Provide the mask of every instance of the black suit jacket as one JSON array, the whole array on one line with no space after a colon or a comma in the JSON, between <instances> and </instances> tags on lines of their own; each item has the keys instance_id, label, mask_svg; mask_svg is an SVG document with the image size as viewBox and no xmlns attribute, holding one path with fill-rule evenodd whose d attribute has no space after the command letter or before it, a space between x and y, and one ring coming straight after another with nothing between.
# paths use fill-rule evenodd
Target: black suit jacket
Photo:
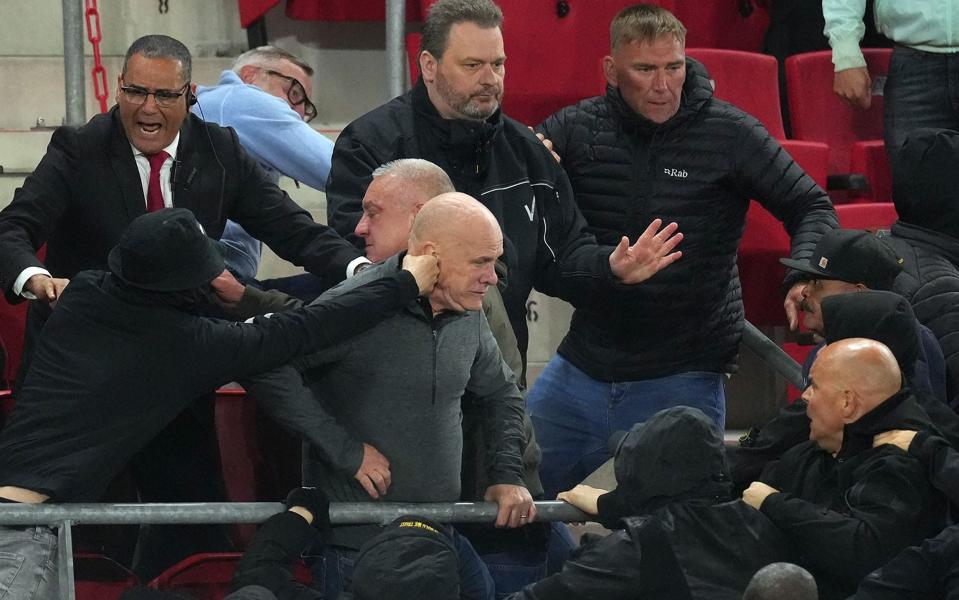
<instances>
[{"instance_id":1,"label":"black suit jacket","mask_svg":"<svg viewBox=\"0 0 959 600\"><path fill-rule=\"evenodd\" d=\"M70 278L85 268L107 270L106 257L129 222L145 212L145 201L134 155L115 106L109 113L96 116L80 128L60 127L54 133L44 158L15 194L13 202L0 213L0 285L10 301L17 301L10 290L18 275L29 266L42 266L35 254L40 245L47 244L46 267L54 276ZM233 129L205 123L191 114L181 127L173 189L173 205L190 209L211 237L219 239L227 218L235 221L285 259L334 282L343 278L348 263L360 253L326 226L315 223L309 213L296 205L286 193L273 184L253 159L243 150Z\"/></svg>"}]
</instances>

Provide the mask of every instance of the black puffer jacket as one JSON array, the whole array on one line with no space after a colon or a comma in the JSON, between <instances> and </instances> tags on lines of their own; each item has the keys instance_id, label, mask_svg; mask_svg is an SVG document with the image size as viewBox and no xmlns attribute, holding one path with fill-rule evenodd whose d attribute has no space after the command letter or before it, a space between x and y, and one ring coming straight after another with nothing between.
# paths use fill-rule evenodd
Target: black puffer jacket
<instances>
[{"instance_id":1,"label":"black puffer jacket","mask_svg":"<svg viewBox=\"0 0 959 600\"><path fill-rule=\"evenodd\" d=\"M862 578L889 560L903 549L939 532L946 524L946 498L931 486L924 466L919 460L892 446L872 447L874 434L895 429L928 430L931 426L926 415L908 391L902 391L845 428L841 448L835 457L809 440L789 450L763 473L761 480L782 492L768 496L761 506L761 511L786 533L803 555L798 563L810 570L816 578L822 599L845 598L853 592Z\"/></svg>"},{"instance_id":2,"label":"black puffer jacket","mask_svg":"<svg viewBox=\"0 0 959 600\"><path fill-rule=\"evenodd\" d=\"M655 217L677 222L684 235L682 259L641 285L617 292L611 308L578 310L559 353L593 377L605 381L641 380L690 371L733 372L744 320L736 257L750 197L756 199L781 220L792 237L792 257L808 257L822 233L838 225L827 194L794 163L758 121L729 104L714 98L705 68L689 58L680 112L660 126L636 114L623 100L616 88L609 87L605 96L591 98L557 112L540 126L561 156L589 230L603 244L615 244L623 234L634 240Z\"/></svg>"},{"instance_id":3,"label":"black puffer jacket","mask_svg":"<svg viewBox=\"0 0 959 600\"><path fill-rule=\"evenodd\" d=\"M885 239L903 260L903 272L896 278L893 290L909 300L918 321L933 331L940 345L946 362L947 380L947 395L951 408L959 411L959 241L947 235L918 226L898 221L893 225L891 235ZM951 209L959 212L959 205Z\"/></svg>"}]
</instances>

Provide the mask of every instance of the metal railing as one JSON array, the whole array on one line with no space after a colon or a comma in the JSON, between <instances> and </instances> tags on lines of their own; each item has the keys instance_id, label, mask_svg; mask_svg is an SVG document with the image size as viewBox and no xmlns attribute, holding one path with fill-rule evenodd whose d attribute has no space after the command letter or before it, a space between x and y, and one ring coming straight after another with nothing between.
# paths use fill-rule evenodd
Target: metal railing
<instances>
[{"instance_id":1,"label":"metal railing","mask_svg":"<svg viewBox=\"0 0 959 600\"><path fill-rule=\"evenodd\" d=\"M63 600L75 600L73 557L72 552L72 529L73 525L188 524L228 524L261 522L286 509L281 503L198 503L194 504L0 504L0 525L18 526L33 525L45 525L58 529L58 548L59 598ZM386 524L401 516L416 515L447 523L493 523L497 514L497 504L490 502L477 503L332 503L329 513L332 525ZM584 522L591 520L589 516L565 502L549 501L536 503L538 521Z\"/></svg>"},{"instance_id":2,"label":"metal railing","mask_svg":"<svg viewBox=\"0 0 959 600\"><path fill-rule=\"evenodd\" d=\"M767 337L764 333L749 322L744 321L743 344L752 351L761 359L775 372L782 377L789 383L800 389L803 388L802 368L795 360L778 345Z\"/></svg>"}]
</instances>

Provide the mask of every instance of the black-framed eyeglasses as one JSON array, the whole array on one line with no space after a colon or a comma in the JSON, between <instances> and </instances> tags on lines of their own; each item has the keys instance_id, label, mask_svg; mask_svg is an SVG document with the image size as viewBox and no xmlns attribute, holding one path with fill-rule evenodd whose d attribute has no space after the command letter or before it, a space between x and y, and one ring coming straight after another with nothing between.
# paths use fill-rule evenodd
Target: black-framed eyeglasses
<instances>
[{"instance_id":1,"label":"black-framed eyeglasses","mask_svg":"<svg viewBox=\"0 0 959 600\"><path fill-rule=\"evenodd\" d=\"M317 109L308 96L302 83L295 78L270 69L263 69L269 75L275 76L288 81L290 85L287 89L287 96L289 103L293 106L304 104L304 121L309 122L317 116Z\"/></svg>"},{"instance_id":2,"label":"black-framed eyeglasses","mask_svg":"<svg viewBox=\"0 0 959 600\"><path fill-rule=\"evenodd\" d=\"M140 105L144 104L149 96L153 95L157 105L166 108L174 106L177 102L188 90L190 83L188 82L178 90L156 90L152 91L142 87L133 85L119 87L129 102L136 105Z\"/></svg>"}]
</instances>

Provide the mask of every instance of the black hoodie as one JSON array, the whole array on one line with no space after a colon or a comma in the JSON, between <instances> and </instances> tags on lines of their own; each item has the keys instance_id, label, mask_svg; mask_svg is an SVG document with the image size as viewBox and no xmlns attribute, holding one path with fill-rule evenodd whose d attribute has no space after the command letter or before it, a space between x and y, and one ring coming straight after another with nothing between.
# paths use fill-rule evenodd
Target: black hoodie
<instances>
[{"instance_id":1,"label":"black hoodie","mask_svg":"<svg viewBox=\"0 0 959 600\"><path fill-rule=\"evenodd\" d=\"M900 219L892 227L891 236L885 239L903 260L903 271L896 279L893 290L909 300L919 321L931 329L939 341L946 361L948 380L947 392L953 409L959 408L959 188L955 180L955 167L959 160L959 133L945 130L921 129L912 132L902 148L894 178L894 200Z\"/></svg>"},{"instance_id":2,"label":"black hoodie","mask_svg":"<svg viewBox=\"0 0 959 600\"><path fill-rule=\"evenodd\" d=\"M592 544L583 546L565 565L562 572L539 582L514 595L511 600L567 600L571 598L633 598L645 600L739 600L752 575L768 563L792 560L793 556L785 538L768 518L739 500L730 500L730 487L725 474L721 434L714 424L699 409L676 407L661 411L644 423L634 425L621 444L613 463L619 488L599 498L600 521L623 517L619 530Z\"/></svg>"}]
</instances>

